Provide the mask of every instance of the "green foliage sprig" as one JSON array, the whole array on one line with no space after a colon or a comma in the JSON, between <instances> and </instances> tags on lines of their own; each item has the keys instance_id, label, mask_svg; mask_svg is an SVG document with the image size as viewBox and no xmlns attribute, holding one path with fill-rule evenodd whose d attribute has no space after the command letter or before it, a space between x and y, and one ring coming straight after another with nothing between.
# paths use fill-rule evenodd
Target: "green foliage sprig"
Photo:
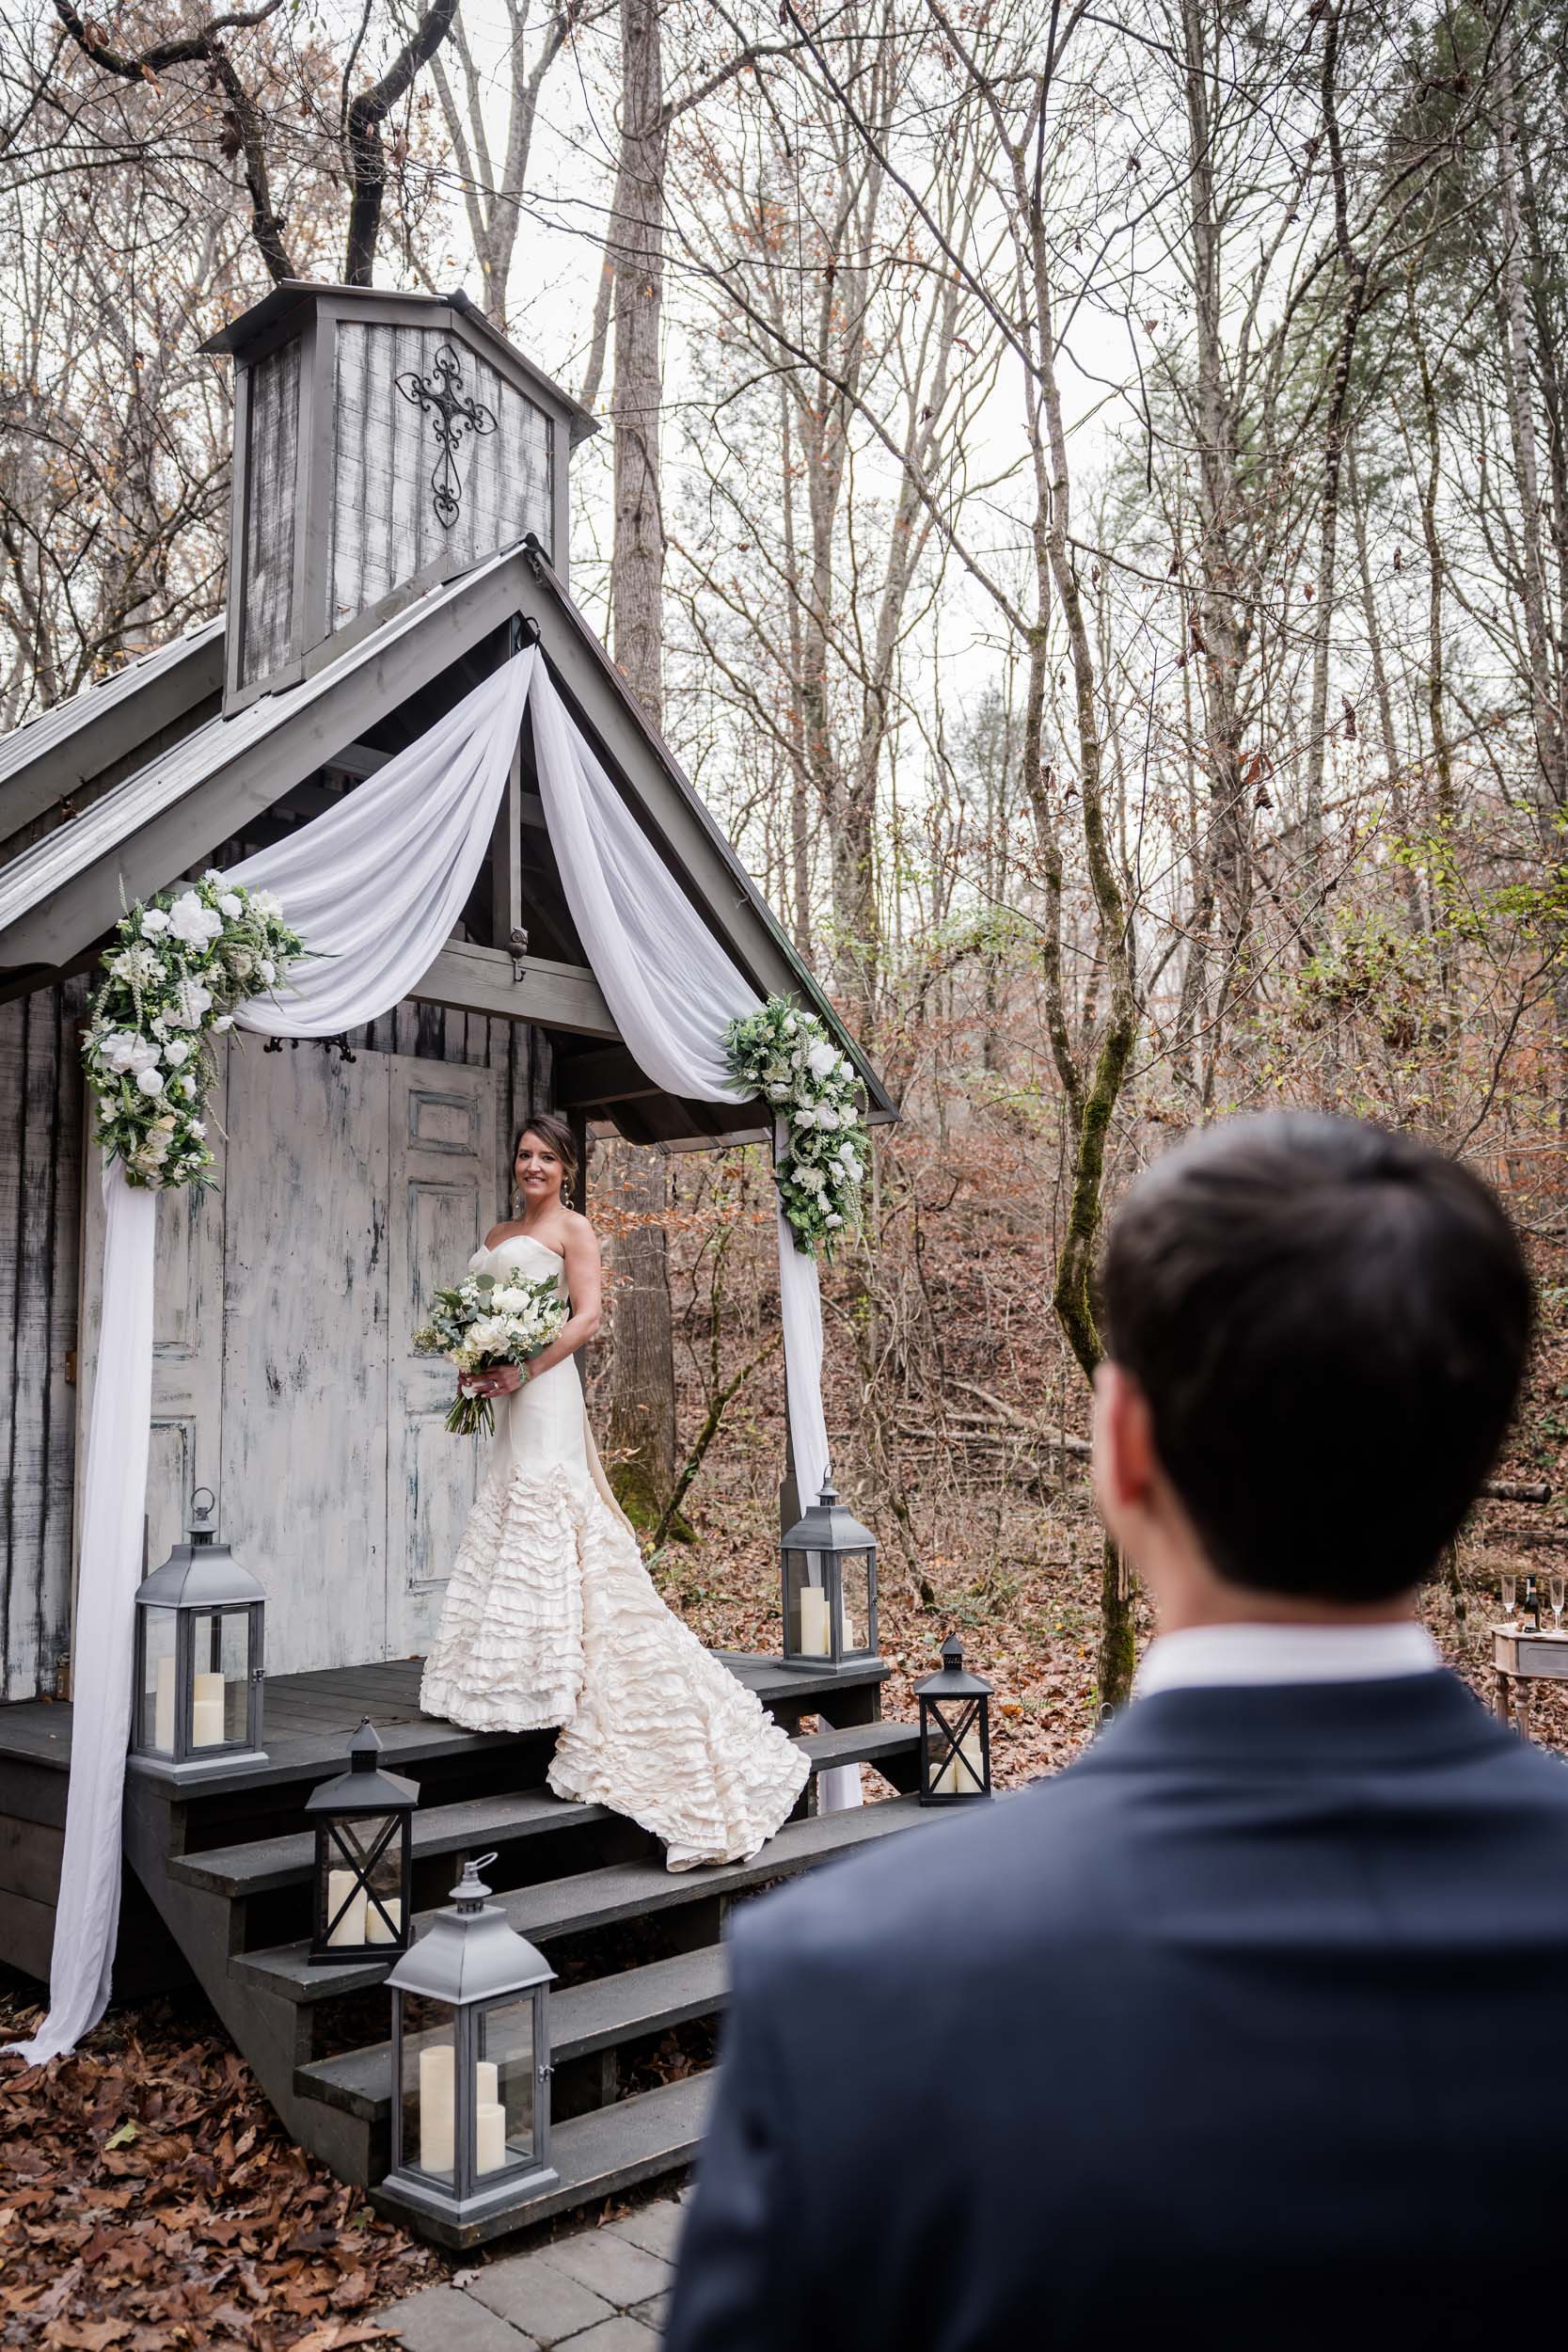
<instances>
[{"instance_id":1,"label":"green foliage sprig","mask_svg":"<svg viewBox=\"0 0 1568 2352\"><path fill-rule=\"evenodd\" d=\"M829 1257L841 1234L858 1219L861 1189L871 1151L851 1064L832 1041L821 1020L780 996L771 996L757 1013L731 1023L724 1038L729 1067L741 1089L760 1096L786 1124L787 1141L774 1171L782 1208L799 1248L812 1255L821 1248Z\"/></svg>"},{"instance_id":2,"label":"green foliage sprig","mask_svg":"<svg viewBox=\"0 0 1568 2352\"><path fill-rule=\"evenodd\" d=\"M121 919L90 1012L82 1056L96 1104L96 1135L105 1152L120 1159L132 1185L166 1188L214 1182L204 1113L217 1062L212 1040L232 1026L234 1009L251 997L275 991L305 946L272 893L248 889L212 868L198 882L132 906Z\"/></svg>"}]
</instances>

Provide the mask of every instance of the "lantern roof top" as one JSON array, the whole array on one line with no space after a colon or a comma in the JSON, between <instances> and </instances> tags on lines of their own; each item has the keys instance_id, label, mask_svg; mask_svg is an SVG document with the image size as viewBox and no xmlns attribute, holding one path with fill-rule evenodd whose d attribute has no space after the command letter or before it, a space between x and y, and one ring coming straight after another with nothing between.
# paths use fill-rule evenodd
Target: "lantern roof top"
<instances>
[{"instance_id":1,"label":"lantern roof top","mask_svg":"<svg viewBox=\"0 0 1568 2352\"><path fill-rule=\"evenodd\" d=\"M187 1541L174 1546L168 1558L146 1578L134 1597L141 1606L195 1610L244 1605L265 1600L263 1587L235 1560L228 1544L220 1541L211 1518L213 1504L199 1505L194 1502ZM198 1495L211 1490L198 1487Z\"/></svg>"},{"instance_id":2,"label":"lantern roof top","mask_svg":"<svg viewBox=\"0 0 1568 2352\"><path fill-rule=\"evenodd\" d=\"M819 1500L805 1510L798 1522L782 1537L782 1549L791 1550L832 1550L842 1552L876 1548L876 1538L838 1500L831 1482L823 1486Z\"/></svg>"},{"instance_id":3,"label":"lantern roof top","mask_svg":"<svg viewBox=\"0 0 1568 2352\"><path fill-rule=\"evenodd\" d=\"M377 318L419 320L428 314L432 325L442 326L441 312L502 365L503 372L522 380L523 387L555 408L566 422L573 448L599 429L593 415L500 331L466 292L428 293L290 279L278 285L205 341L199 348L208 355L231 355L243 362L257 353L257 347L289 340L295 317L327 307L334 317L371 313Z\"/></svg>"},{"instance_id":4,"label":"lantern roof top","mask_svg":"<svg viewBox=\"0 0 1568 2352\"><path fill-rule=\"evenodd\" d=\"M350 1742L350 1770L316 1786L305 1801L304 1811L339 1813L412 1810L419 1803L419 1783L378 1768L383 1742L366 1716Z\"/></svg>"},{"instance_id":5,"label":"lantern roof top","mask_svg":"<svg viewBox=\"0 0 1568 2352\"><path fill-rule=\"evenodd\" d=\"M504 1911L483 1899L491 1891L478 1877L479 1867L497 1858L491 1854L467 1864L462 1883L453 1892L453 1908L436 1913L423 1933L390 1971L385 1982L392 1989L437 1999L451 2006L467 2006L534 1990L554 1980L555 1974L540 1951L509 1926Z\"/></svg>"},{"instance_id":6,"label":"lantern roof top","mask_svg":"<svg viewBox=\"0 0 1568 2352\"><path fill-rule=\"evenodd\" d=\"M995 1687L990 1681L964 1668L961 1641L953 1633L942 1645L942 1669L912 1685L914 1695L938 1699L990 1695Z\"/></svg>"}]
</instances>

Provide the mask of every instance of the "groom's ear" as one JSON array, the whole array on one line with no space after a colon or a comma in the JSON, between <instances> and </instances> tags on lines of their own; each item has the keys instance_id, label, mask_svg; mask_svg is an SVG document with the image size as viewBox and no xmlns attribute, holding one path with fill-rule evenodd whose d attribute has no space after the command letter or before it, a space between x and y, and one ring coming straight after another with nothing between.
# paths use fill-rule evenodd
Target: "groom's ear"
<instances>
[{"instance_id":1,"label":"groom's ear","mask_svg":"<svg viewBox=\"0 0 1568 2352\"><path fill-rule=\"evenodd\" d=\"M1123 1367L1108 1359L1099 1365L1094 1375L1093 1480L1100 1509L1112 1534L1120 1536L1130 1518L1141 1516L1150 1500L1158 1467L1149 1406L1138 1383Z\"/></svg>"}]
</instances>

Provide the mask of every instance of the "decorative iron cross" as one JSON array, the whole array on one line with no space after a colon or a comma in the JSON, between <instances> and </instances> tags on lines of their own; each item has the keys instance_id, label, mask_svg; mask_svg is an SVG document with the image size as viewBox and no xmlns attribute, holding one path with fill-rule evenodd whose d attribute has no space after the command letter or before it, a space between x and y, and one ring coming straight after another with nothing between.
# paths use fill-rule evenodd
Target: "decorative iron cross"
<instances>
[{"instance_id":1,"label":"decorative iron cross","mask_svg":"<svg viewBox=\"0 0 1568 2352\"><path fill-rule=\"evenodd\" d=\"M461 366L456 351L445 342L437 346L430 374L424 378L410 371L397 376L396 387L405 399L430 415L441 453L430 478L436 515L444 528L450 529L458 518L463 484L455 460L466 432L482 437L496 431L498 419L488 407L462 390Z\"/></svg>"}]
</instances>

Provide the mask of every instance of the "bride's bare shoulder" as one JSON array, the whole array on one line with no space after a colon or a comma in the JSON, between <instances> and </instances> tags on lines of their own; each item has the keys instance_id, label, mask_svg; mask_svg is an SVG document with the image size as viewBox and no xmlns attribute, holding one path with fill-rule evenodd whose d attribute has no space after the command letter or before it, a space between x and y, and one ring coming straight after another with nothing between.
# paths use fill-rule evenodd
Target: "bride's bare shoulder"
<instances>
[{"instance_id":1,"label":"bride's bare shoulder","mask_svg":"<svg viewBox=\"0 0 1568 2352\"><path fill-rule=\"evenodd\" d=\"M586 1244L597 1248L598 1241L595 1230L588 1217L577 1211L563 1208L555 1230L556 1235L563 1248L575 1245Z\"/></svg>"},{"instance_id":2,"label":"bride's bare shoulder","mask_svg":"<svg viewBox=\"0 0 1568 2352\"><path fill-rule=\"evenodd\" d=\"M503 1220L491 1228L485 1236L483 1247L487 1249L494 1249L505 1239L512 1236L522 1229L516 1220Z\"/></svg>"}]
</instances>

